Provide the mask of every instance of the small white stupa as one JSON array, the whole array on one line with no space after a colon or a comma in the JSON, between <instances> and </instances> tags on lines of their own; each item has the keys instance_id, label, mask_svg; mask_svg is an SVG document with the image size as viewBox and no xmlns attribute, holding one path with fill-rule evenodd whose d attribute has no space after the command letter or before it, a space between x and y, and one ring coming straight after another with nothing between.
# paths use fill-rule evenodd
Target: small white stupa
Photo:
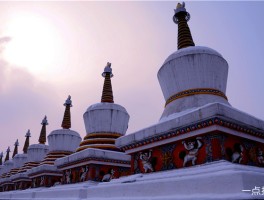
<instances>
[{"instance_id":1,"label":"small white stupa","mask_svg":"<svg viewBox=\"0 0 264 200\"><path fill-rule=\"evenodd\" d=\"M68 97L64 104L65 110L63 119L62 124L62 129L55 130L51 132L48 136L49 152L45 158L41 161L40 165L29 170L28 173L33 182L33 187L46 186L52 186L55 182L59 182L62 176L62 171L58 170L56 166L54 166L54 162L56 159L64 157L73 153L79 145L81 141L80 135L76 131L70 130L71 126L71 120L70 109L72 106L71 96Z\"/></svg>"},{"instance_id":2,"label":"small white stupa","mask_svg":"<svg viewBox=\"0 0 264 200\"><path fill-rule=\"evenodd\" d=\"M9 156L11 149L10 151L10 147L8 147L6 151L6 154L4 162L2 166L1 175L0 179L1 177L1 179L4 178L5 174L11 169L9 168L13 166L13 162L10 161L9 163Z\"/></svg>"},{"instance_id":3,"label":"small white stupa","mask_svg":"<svg viewBox=\"0 0 264 200\"><path fill-rule=\"evenodd\" d=\"M45 157L49 150L49 146L45 144L46 142L46 127L48 124L47 116L46 115L43 119L41 124L42 126L39 138L39 144L33 144L29 146L27 151L28 157L28 162L21 168L20 172L24 172L34 167L38 166L44 157Z\"/></svg>"},{"instance_id":4,"label":"small white stupa","mask_svg":"<svg viewBox=\"0 0 264 200\"><path fill-rule=\"evenodd\" d=\"M9 191L7 190L12 189L12 186L13 184L10 179L10 172L14 167L14 163L13 159L10 160L9 157L10 148L8 146L7 152L3 169L3 172L1 176L0 183L0 187L1 187L3 191ZM14 145L15 146L14 149L12 157L13 158L14 158L18 151L18 146L19 144L17 139Z\"/></svg>"},{"instance_id":5,"label":"small white stupa","mask_svg":"<svg viewBox=\"0 0 264 200\"><path fill-rule=\"evenodd\" d=\"M88 180L99 181L109 181L113 176L117 177L129 174L130 172L130 156L126 155L115 146L115 140L119 137L124 135L128 127L129 115L124 107L114 103L111 79L113 77L111 63L108 62L102 74L104 78L104 83L101 101L102 102L91 105L86 111L83 116L86 130L86 135L80 145L75 154L56 160L55 163L59 169L63 170L64 176L63 183L71 183L80 182Z\"/></svg>"},{"instance_id":6,"label":"small white stupa","mask_svg":"<svg viewBox=\"0 0 264 200\"><path fill-rule=\"evenodd\" d=\"M81 141L81 138L79 133L70 129L71 127L71 120L70 109L72 106L71 96L69 95L67 99L63 105L65 106L65 110L63 120L61 125L62 129L55 130L51 132L48 136L49 148L49 153L46 158L45 158L41 164L54 164L54 160L58 158L63 157L70 154L74 152L79 145Z\"/></svg>"},{"instance_id":7,"label":"small white stupa","mask_svg":"<svg viewBox=\"0 0 264 200\"><path fill-rule=\"evenodd\" d=\"M101 102L91 105L83 115L86 131L86 136L82 142L81 142L80 146L77 151L89 148L94 148L110 150L119 151L119 150L115 145L115 139L122 136L126 133L128 127L129 115L124 107L118 104L114 103L113 93L112 88L111 79L113 76L112 72L111 63L108 62L106 66L102 75L105 79L102 94Z\"/></svg>"},{"instance_id":8,"label":"small white stupa","mask_svg":"<svg viewBox=\"0 0 264 200\"><path fill-rule=\"evenodd\" d=\"M29 145L29 137L31 137L30 130L28 130L25 136L26 138L25 143L23 149L23 153L21 154L17 154L13 157L13 161L14 165L13 169L11 169L10 174L10 176L14 175L15 174L19 171L20 167L21 167L27 162L28 158L27 152ZM9 178L13 179L11 177Z\"/></svg>"},{"instance_id":9,"label":"small white stupa","mask_svg":"<svg viewBox=\"0 0 264 200\"><path fill-rule=\"evenodd\" d=\"M29 146L28 147L29 143L30 131L27 132L26 136L28 139L26 141L23 149L24 153L27 153L27 162L22 165L19 169L16 174L12 175L11 178L12 180L19 189L25 189L31 187L31 180L28 176L28 170L39 165L41 161L46 155L48 152L48 145L45 145L46 141L46 127L48 124L47 116L45 116L42 121L41 123L42 127L40 133L39 140L39 144L33 144Z\"/></svg>"}]
</instances>

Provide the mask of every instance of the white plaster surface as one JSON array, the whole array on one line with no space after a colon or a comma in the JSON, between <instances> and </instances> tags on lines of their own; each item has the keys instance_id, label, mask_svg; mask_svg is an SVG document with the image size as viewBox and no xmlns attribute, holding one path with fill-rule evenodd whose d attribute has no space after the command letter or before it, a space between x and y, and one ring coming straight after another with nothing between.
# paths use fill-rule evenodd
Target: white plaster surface
<instances>
[{"instance_id":1,"label":"white plaster surface","mask_svg":"<svg viewBox=\"0 0 264 200\"><path fill-rule=\"evenodd\" d=\"M158 76L159 82L166 102L168 98L177 93L185 90L197 88L211 88L219 90L225 93L226 91L226 87L228 71L228 65L226 61L219 53L212 49L205 47L193 46L195 47L188 47L177 51L168 57L158 72ZM175 100L171 105L166 107L163 113L161 118L166 117L173 113L182 111L186 109L195 107L199 107L212 102L229 103L223 98L218 96L212 95L195 95Z\"/></svg>"},{"instance_id":2,"label":"white plaster surface","mask_svg":"<svg viewBox=\"0 0 264 200\"><path fill-rule=\"evenodd\" d=\"M18 173L11 176L10 177L11 180L18 179L19 178L28 179L28 172L21 172L23 173Z\"/></svg>"},{"instance_id":3,"label":"white plaster surface","mask_svg":"<svg viewBox=\"0 0 264 200\"><path fill-rule=\"evenodd\" d=\"M60 170L58 170L56 166L52 165L44 164L45 165L40 165L36 167L29 169L27 172L30 177L32 176L32 174L45 171L60 172Z\"/></svg>"},{"instance_id":4,"label":"white plaster surface","mask_svg":"<svg viewBox=\"0 0 264 200\"><path fill-rule=\"evenodd\" d=\"M124 107L114 103L98 103L90 106L84 114L83 116L85 125L86 131L87 134L95 132L110 132L124 134L126 133L128 127L129 115Z\"/></svg>"},{"instance_id":5,"label":"white plaster surface","mask_svg":"<svg viewBox=\"0 0 264 200\"><path fill-rule=\"evenodd\" d=\"M5 182L10 182L11 181L10 177L5 177L7 178L1 178L0 180L0 184L4 183Z\"/></svg>"},{"instance_id":6,"label":"white plaster surface","mask_svg":"<svg viewBox=\"0 0 264 200\"><path fill-rule=\"evenodd\" d=\"M131 160L131 156L121 152L117 152L105 150L89 148L81 151L62 158L60 158L55 161L55 165L58 166L63 165L67 163L76 161L91 157L93 157L105 159L112 159L116 160L129 161Z\"/></svg>"},{"instance_id":7,"label":"white plaster surface","mask_svg":"<svg viewBox=\"0 0 264 200\"><path fill-rule=\"evenodd\" d=\"M53 131L48 135L49 151L66 151L75 152L76 149L79 145L82 139L81 138L79 134L75 131L68 129L58 129L60 130L55 130Z\"/></svg>"},{"instance_id":8,"label":"white plaster surface","mask_svg":"<svg viewBox=\"0 0 264 200\"><path fill-rule=\"evenodd\" d=\"M27 162L28 158L28 155L26 154L16 154L13 159L14 166L12 167L14 168L18 168L22 166L23 166L23 164Z\"/></svg>"},{"instance_id":9,"label":"white plaster surface","mask_svg":"<svg viewBox=\"0 0 264 200\"><path fill-rule=\"evenodd\" d=\"M14 163L13 160L9 160L5 162L4 161L3 167L1 172L2 174L7 173L14 167Z\"/></svg>"},{"instance_id":10,"label":"white plaster surface","mask_svg":"<svg viewBox=\"0 0 264 200\"><path fill-rule=\"evenodd\" d=\"M49 188L44 188L30 189L22 191L16 191L0 193L0 199L28 199L51 200L57 199L78 200L84 199L99 200L166 200L191 200L195 199L204 200L213 200L217 199L221 200L234 199L264 199L264 196L260 195L257 196L251 195L251 192L244 192L241 190L252 190L255 186L259 187L263 186L264 172L264 168L235 164L225 161L220 161L216 162L180 169L146 174L140 174L114 179L110 182L97 184L90 181L78 184L56 186Z\"/></svg>"},{"instance_id":11,"label":"white plaster surface","mask_svg":"<svg viewBox=\"0 0 264 200\"><path fill-rule=\"evenodd\" d=\"M241 123L251 128L255 128L260 131L264 131L264 121L257 118L253 116L225 104L217 103L212 103L204 106L183 111L179 113L175 113L171 115L166 118L164 118L158 123L154 125L149 127L127 135L121 137L116 140L116 146L120 148L126 145L130 144L134 142L141 141L150 137L160 135L167 131L191 124L209 118L217 116L220 117L225 117L226 119Z\"/></svg>"},{"instance_id":12,"label":"white plaster surface","mask_svg":"<svg viewBox=\"0 0 264 200\"><path fill-rule=\"evenodd\" d=\"M48 145L40 144L33 144L29 146L27 154L28 154L28 162L39 162L43 160L47 153L48 153L49 149Z\"/></svg>"},{"instance_id":13,"label":"white plaster surface","mask_svg":"<svg viewBox=\"0 0 264 200\"><path fill-rule=\"evenodd\" d=\"M1 172L0 170L0 175L4 173L7 173L11 171L9 170L13 170L12 169L21 167L26 161L27 163L27 154L16 154L12 160L6 161L3 166Z\"/></svg>"}]
</instances>

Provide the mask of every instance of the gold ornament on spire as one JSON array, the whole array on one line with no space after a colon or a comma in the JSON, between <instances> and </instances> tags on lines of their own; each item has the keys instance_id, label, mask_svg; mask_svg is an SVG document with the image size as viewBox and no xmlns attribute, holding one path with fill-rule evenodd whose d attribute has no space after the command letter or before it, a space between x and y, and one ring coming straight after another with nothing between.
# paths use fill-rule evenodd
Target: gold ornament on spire
<instances>
[{"instance_id":1,"label":"gold ornament on spire","mask_svg":"<svg viewBox=\"0 0 264 200\"><path fill-rule=\"evenodd\" d=\"M42 123L42 127L39 138L39 144L45 144L46 140L46 125L48 125L47 116L45 116L44 119L43 118L41 125Z\"/></svg>"},{"instance_id":2,"label":"gold ornament on spire","mask_svg":"<svg viewBox=\"0 0 264 200\"><path fill-rule=\"evenodd\" d=\"M29 137L31 137L30 131L28 128L28 131L25 136L26 138L23 149L24 154L26 154L29 146Z\"/></svg>"},{"instance_id":3,"label":"gold ornament on spire","mask_svg":"<svg viewBox=\"0 0 264 200\"><path fill-rule=\"evenodd\" d=\"M111 63L109 62L107 62L107 64L102 75L105 78L104 82L102 94L101 102L114 103L113 96L112 86L111 83L111 79L113 76L112 72Z\"/></svg>"},{"instance_id":4,"label":"gold ornament on spire","mask_svg":"<svg viewBox=\"0 0 264 200\"><path fill-rule=\"evenodd\" d=\"M178 49L181 49L186 47L195 46L189 27L187 23L188 22L190 18L190 14L186 11L185 7L185 3L183 2L182 4L178 3L176 8L175 11L174 9L175 13L173 17L173 21L177 24L178 24Z\"/></svg>"},{"instance_id":5,"label":"gold ornament on spire","mask_svg":"<svg viewBox=\"0 0 264 200\"><path fill-rule=\"evenodd\" d=\"M70 107L72 107L71 95L70 97L70 94L64 104L65 108L64 116L63 119L61 127L64 129L70 129L71 127L71 118Z\"/></svg>"}]
</instances>

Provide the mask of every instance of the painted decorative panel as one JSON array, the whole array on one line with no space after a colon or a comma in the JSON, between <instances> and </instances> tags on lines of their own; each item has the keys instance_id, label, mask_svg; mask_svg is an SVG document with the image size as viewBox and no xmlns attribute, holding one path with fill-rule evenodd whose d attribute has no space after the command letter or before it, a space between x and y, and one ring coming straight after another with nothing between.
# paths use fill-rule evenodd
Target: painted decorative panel
<instances>
[{"instance_id":1,"label":"painted decorative panel","mask_svg":"<svg viewBox=\"0 0 264 200\"><path fill-rule=\"evenodd\" d=\"M132 174L143 173L149 173L157 171L161 171L180 168L203 164L209 162L217 161L223 159L227 160L234 163L264 167L264 157L263 148L260 143L259 143L235 136L220 132L209 132L211 133L204 134L197 137L190 137L190 138L160 146L131 154L131 170Z\"/></svg>"}]
</instances>

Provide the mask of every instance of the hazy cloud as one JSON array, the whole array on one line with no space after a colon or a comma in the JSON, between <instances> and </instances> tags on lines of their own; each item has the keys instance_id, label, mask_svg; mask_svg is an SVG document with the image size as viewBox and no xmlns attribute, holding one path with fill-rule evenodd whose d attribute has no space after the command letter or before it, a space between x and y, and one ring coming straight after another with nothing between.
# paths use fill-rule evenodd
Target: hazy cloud
<instances>
[{"instance_id":1,"label":"hazy cloud","mask_svg":"<svg viewBox=\"0 0 264 200\"><path fill-rule=\"evenodd\" d=\"M8 42L11 40L11 37L6 36L4 37L0 37L0 44Z\"/></svg>"},{"instance_id":2,"label":"hazy cloud","mask_svg":"<svg viewBox=\"0 0 264 200\"><path fill-rule=\"evenodd\" d=\"M52 121L57 118L57 114L54 109L58 103L56 103L57 98L55 90L48 83L39 81L27 71L25 69L11 66L4 60L0 58L0 101L1 109L0 116L1 138L0 151L5 151L8 145L13 149L13 144L18 137L20 144L20 153L23 146L27 129L31 129L32 134L31 143L36 143L38 138L41 126L40 123L44 115L46 114L53 125ZM6 41L9 39L5 38L0 40L1 42Z\"/></svg>"}]
</instances>

